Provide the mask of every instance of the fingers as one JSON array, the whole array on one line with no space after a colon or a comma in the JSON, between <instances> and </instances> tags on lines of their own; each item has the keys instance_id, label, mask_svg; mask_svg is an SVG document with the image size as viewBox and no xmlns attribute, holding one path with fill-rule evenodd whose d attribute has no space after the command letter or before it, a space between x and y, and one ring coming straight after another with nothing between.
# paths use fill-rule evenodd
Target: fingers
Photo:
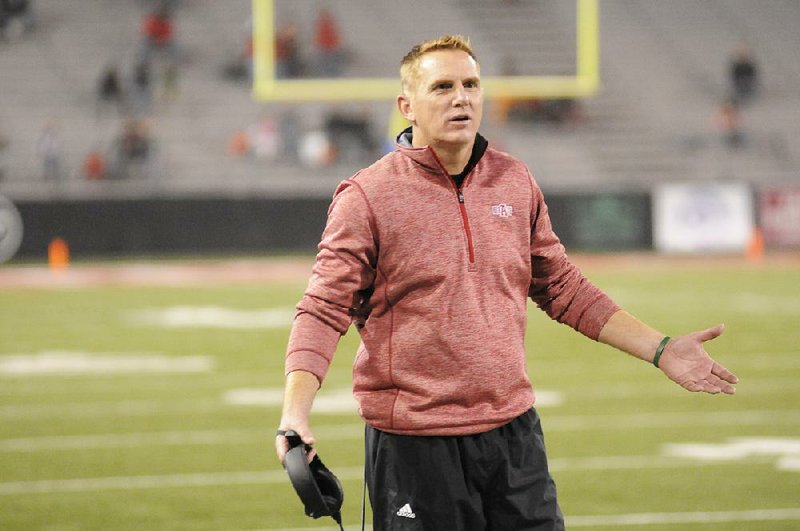
<instances>
[{"instance_id":1,"label":"fingers","mask_svg":"<svg viewBox=\"0 0 800 531\"><path fill-rule=\"evenodd\" d=\"M684 388L692 392L704 392L710 394L717 394L721 392L730 395L735 394L736 390L734 387L722 379L713 374L710 374L702 380L688 381L682 384Z\"/></svg>"},{"instance_id":2,"label":"fingers","mask_svg":"<svg viewBox=\"0 0 800 531\"><path fill-rule=\"evenodd\" d=\"M728 383L735 384L739 382L738 377L731 372L726 368L715 362L713 363L712 369L712 373Z\"/></svg>"},{"instance_id":3,"label":"fingers","mask_svg":"<svg viewBox=\"0 0 800 531\"><path fill-rule=\"evenodd\" d=\"M710 394L717 394L721 391L718 387L705 380L696 381L688 382L684 384L684 388L692 392L704 392Z\"/></svg>"},{"instance_id":4,"label":"fingers","mask_svg":"<svg viewBox=\"0 0 800 531\"><path fill-rule=\"evenodd\" d=\"M724 324L719 324L715 326L702 331L697 332L694 334L699 340L703 342L708 341L714 339L722 334L725 328Z\"/></svg>"},{"instance_id":5,"label":"fingers","mask_svg":"<svg viewBox=\"0 0 800 531\"><path fill-rule=\"evenodd\" d=\"M277 435L275 444L276 448L276 452L279 460L282 465L284 462L285 456L289 449L289 444L285 436Z\"/></svg>"},{"instance_id":6,"label":"fingers","mask_svg":"<svg viewBox=\"0 0 800 531\"><path fill-rule=\"evenodd\" d=\"M279 433L276 437L276 452L279 460L283 465L286 454L290 449L289 443L285 435ZM301 439L306 445L311 446L316 442L313 434L308 428L299 428L295 429L290 427L281 427L281 431L285 432L293 429L299 435ZM316 451L312 448L307 455L308 461L311 462L316 454Z\"/></svg>"}]
</instances>

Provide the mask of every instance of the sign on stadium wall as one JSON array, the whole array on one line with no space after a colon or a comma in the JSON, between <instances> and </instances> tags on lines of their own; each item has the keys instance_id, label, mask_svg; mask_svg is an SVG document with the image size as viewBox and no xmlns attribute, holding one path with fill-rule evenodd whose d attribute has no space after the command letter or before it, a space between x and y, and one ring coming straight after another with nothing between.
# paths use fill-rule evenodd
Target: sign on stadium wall
<instances>
[{"instance_id":1,"label":"sign on stadium wall","mask_svg":"<svg viewBox=\"0 0 800 531\"><path fill-rule=\"evenodd\" d=\"M653 233L655 249L662 252L696 253L715 252L743 252L754 231L753 200L750 187L743 183L671 183L655 187L653 198Z\"/></svg>"},{"instance_id":2,"label":"sign on stadium wall","mask_svg":"<svg viewBox=\"0 0 800 531\"><path fill-rule=\"evenodd\" d=\"M762 191L759 197L759 226L761 227L766 245L778 247L791 247L800 246L800 187L794 187L774 188Z\"/></svg>"}]
</instances>

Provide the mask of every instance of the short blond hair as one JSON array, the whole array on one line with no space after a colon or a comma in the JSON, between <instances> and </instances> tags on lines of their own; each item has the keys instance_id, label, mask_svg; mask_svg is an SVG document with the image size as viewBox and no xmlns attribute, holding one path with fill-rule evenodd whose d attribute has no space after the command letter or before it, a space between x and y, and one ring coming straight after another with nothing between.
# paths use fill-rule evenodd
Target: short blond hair
<instances>
[{"instance_id":1,"label":"short blond hair","mask_svg":"<svg viewBox=\"0 0 800 531\"><path fill-rule=\"evenodd\" d=\"M414 46L402 59L400 69L400 76L403 92L406 93L418 74L418 68L421 58L427 53L440 50L460 50L465 52L477 62L477 59L470 44L469 38L461 35L446 35L424 41Z\"/></svg>"}]
</instances>

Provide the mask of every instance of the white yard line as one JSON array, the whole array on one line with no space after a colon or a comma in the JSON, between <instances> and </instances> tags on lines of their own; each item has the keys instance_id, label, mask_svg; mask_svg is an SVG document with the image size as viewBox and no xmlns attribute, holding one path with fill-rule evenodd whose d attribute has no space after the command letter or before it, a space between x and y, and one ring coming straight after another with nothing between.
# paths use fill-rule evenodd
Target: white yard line
<instances>
[{"instance_id":1,"label":"white yard line","mask_svg":"<svg viewBox=\"0 0 800 531\"><path fill-rule=\"evenodd\" d=\"M6 439L0 439L0 452L17 452L21 453L46 452L57 450L119 448L150 446L197 445L210 445L244 443L261 443L271 446L273 432L261 430L206 430L204 431L185 431L114 433L78 435L63 435ZM364 431L362 423L330 426L321 425L314 430L316 436L322 440L362 439Z\"/></svg>"},{"instance_id":2,"label":"white yard line","mask_svg":"<svg viewBox=\"0 0 800 531\"><path fill-rule=\"evenodd\" d=\"M800 520L800 508L787 508L783 509L762 509L743 511L693 512L654 513L638 513L614 515L574 516L566 518L567 527L592 527L645 525L740 522L793 521Z\"/></svg>"},{"instance_id":3,"label":"white yard line","mask_svg":"<svg viewBox=\"0 0 800 531\"><path fill-rule=\"evenodd\" d=\"M156 353L95 353L71 351L44 351L34 354L13 354L0 356L0 376L48 376L153 373L197 373L210 372L214 364L211 356L186 356L174 357Z\"/></svg>"},{"instance_id":4,"label":"white yard line","mask_svg":"<svg viewBox=\"0 0 800 531\"><path fill-rule=\"evenodd\" d=\"M227 444L257 440L263 440L264 434L251 431L241 430L237 431L184 431L141 433L80 435L51 436L0 440L0 452L18 452L27 453L56 450L117 448L151 446L192 445L208 445Z\"/></svg>"},{"instance_id":5,"label":"white yard line","mask_svg":"<svg viewBox=\"0 0 800 531\"><path fill-rule=\"evenodd\" d=\"M174 328L212 328L235 329L271 329L290 328L296 311L293 307L246 310L213 306L176 306L167 308L156 308L126 312L125 319L130 323L135 325Z\"/></svg>"},{"instance_id":6,"label":"white yard line","mask_svg":"<svg viewBox=\"0 0 800 531\"><path fill-rule=\"evenodd\" d=\"M749 410L747 411L701 412L675 412L643 413L612 415L542 415L542 425L545 433L559 431L616 430L623 428L627 430L670 427L697 426L712 426L774 425L800 422L800 410Z\"/></svg>"},{"instance_id":7,"label":"white yard line","mask_svg":"<svg viewBox=\"0 0 800 531\"><path fill-rule=\"evenodd\" d=\"M69 492L84 492L118 490L176 488L185 487L256 484L265 484L288 483L288 478L284 470L270 470L266 471L250 471L144 476L128 476L29 481L0 483L0 495L47 494ZM335 472L339 480L354 480L363 478L363 467L338 467Z\"/></svg>"},{"instance_id":8,"label":"white yard line","mask_svg":"<svg viewBox=\"0 0 800 531\"><path fill-rule=\"evenodd\" d=\"M193 400L137 400L98 402L80 402L49 404L16 404L0 406L0 419L6 420L19 419L30 420L35 419L68 417L73 419L80 418L117 418L121 416L137 417L146 416L157 416L180 415L224 411L229 408L221 400L207 399L195 399Z\"/></svg>"},{"instance_id":9,"label":"white yard line","mask_svg":"<svg viewBox=\"0 0 800 531\"><path fill-rule=\"evenodd\" d=\"M780 509L759 509L743 511L680 512L660 513L635 513L612 515L567 516L565 520L568 529L575 527L607 527L630 526L709 523L746 522L792 521L800 520L800 508L784 508ZM264 528L248 531L315 531L321 528L290 528ZM360 529L360 523L353 522L345 526L345 528ZM365 529L372 530L372 525L366 524Z\"/></svg>"},{"instance_id":10,"label":"white yard line","mask_svg":"<svg viewBox=\"0 0 800 531\"><path fill-rule=\"evenodd\" d=\"M25 481L0 483L0 495L47 494L65 492L75 492L206 486L241 484L269 484L287 482L285 472L278 470L264 471L219 472L215 473L162 475L154 476L134 476ZM762 460L751 459L746 461L728 462L721 463L652 456L612 456L608 457L574 458L551 459L551 469L558 471L585 471L589 469L608 470L697 467L730 465L740 467L745 463L761 463ZM335 474L342 480L356 480L363 478L363 469L359 467L336 467Z\"/></svg>"},{"instance_id":11,"label":"white yard line","mask_svg":"<svg viewBox=\"0 0 800 531\"><path fill-rule=\"evenodd\" d=\"M716 466L753 464L757 465L773 463L774 459L756 457L740 460L735 463L726 461L706 461L666 456L650 455L652 456L601 456L574 458L555 458L547 460L551 471L559 472L597 470L627 470L673 468L692 468L708 466Z\"/></svg>"}]
</instances>

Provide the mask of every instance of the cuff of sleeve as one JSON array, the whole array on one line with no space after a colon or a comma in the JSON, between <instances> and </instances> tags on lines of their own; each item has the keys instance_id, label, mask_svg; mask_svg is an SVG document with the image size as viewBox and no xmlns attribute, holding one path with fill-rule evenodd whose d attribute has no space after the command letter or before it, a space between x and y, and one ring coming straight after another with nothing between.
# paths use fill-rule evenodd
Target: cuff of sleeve
<instances>
[{"instance_id":1,"label":"cuff of sleeve","mask_svg":"<svg viewBox=\"0 0 800 531\"><path fill-rule=\"evenodd\" d=\"M298 370L303 370L315 374L321 383L327 374L329 366L337 345L340 335L337 331L310 314L300 311L297 316L290 334L285 363L285 374Z\"/></svg>"},{"instance_id":2,"label":"cuff of sleeve","mask_svg":"<svg viewBox=\"0 0 800 531\"><path fill-rule=\"evenodd\" d=\"M581 320L581 325L578 330L586 336L594 340L597 340L602 329L613 314L620 310L620 307L607 297L605 301L598 301L587 309Z\"/></svg>"},{"instance_id":3,"label":"cuff of sleeve","mask_svg":"<svg viewBox=\"0 0 800 531\"><path fill-rule=\"evenodd\" d=\"M309 351L296 351L287 355L285 363L285 375L297 370L302 370L314 374L322 385L329 368L330 364L329 360L317 353Z\"/></svg>"}]
</instances>

